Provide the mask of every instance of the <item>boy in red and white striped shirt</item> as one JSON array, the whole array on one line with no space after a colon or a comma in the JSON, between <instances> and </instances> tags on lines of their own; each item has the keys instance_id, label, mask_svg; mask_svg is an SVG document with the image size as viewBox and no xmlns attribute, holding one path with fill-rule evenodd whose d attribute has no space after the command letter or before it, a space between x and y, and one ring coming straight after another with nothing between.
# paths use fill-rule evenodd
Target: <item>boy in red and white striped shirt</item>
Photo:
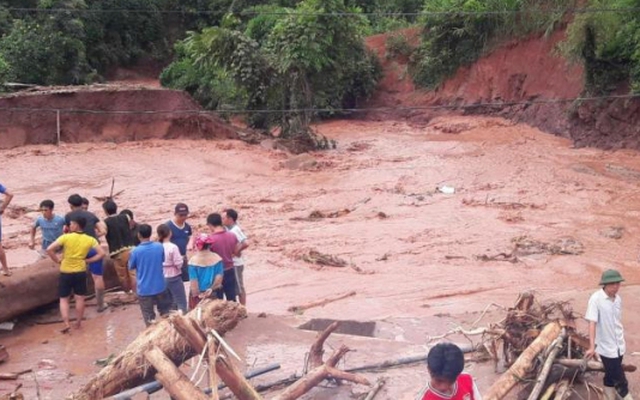
<instances>
[{"instance_id":1,"label":"boy in red and white striped shirt","mask_svg":"<svg viewBox=\"0 0 640 400\"><path fill-rule=\"evenodd\" d=\"M440 343L433 347L429 352L427 359L427 365L431 380L422 391L416 400L482 400L481 396L472 377L468 374L462 372L464 368L464 356L462 352L456 345L449 343Z\"/></svg>"}]
</instances>

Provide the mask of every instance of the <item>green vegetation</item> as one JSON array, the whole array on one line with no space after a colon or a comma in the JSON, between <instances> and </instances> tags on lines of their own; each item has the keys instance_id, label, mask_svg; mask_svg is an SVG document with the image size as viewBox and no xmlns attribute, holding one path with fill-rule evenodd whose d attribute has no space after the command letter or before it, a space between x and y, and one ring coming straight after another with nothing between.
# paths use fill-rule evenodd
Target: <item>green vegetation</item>
<instances>
[{"instance_id":1,"label":"green vegetation","mask_svg":"<svg viewBox=\"0 0 640 400\"><path fill-rule=\"evenodd\" d=\"M550 33L562 19L564 12L552 12L572 6L573 0L430 0L425 3L424 10L425 14L421 20L424 27L421 46L413 53L410 71L415 83L419 86L433 89L457 71L460 67L472 64L496 43L502 40L525 36L535 33Z\"/></svg>"},{"instance_id":2,"label":"green vegetation","mask_svg":"<svg viewBox=\"0 0 640 400\"><path fill-rule=\"evenodd\" d=\"M326 148L330 143L312 132L309 127L311 119L319 115L330 115L336 110L355 107L360 99L368 97L373 91L380 74L380 70L376 57L365 49L362 34L367 21L358 15L337 18L326 13L356 12L356 9L346 7L342 0L304 0L295 9L278 7L278 15L260 15L245 21L230 16L224 20L221 27L206 28L199 33L191 33L185 41L177 44L182 57L169 66L163 74L163 84L188 90L198 97L198 91L202 92L202 76L196 71L207 71L207 87L214 89L231 79L235 85L234 96L224 99L233 101L237 108L251 110L249 122L253 127L265 129L278 124L281 138L295 140L301 147ZM224 104L223 99L219 97L206 99L209 106ZM312 109L323 109L322 113L311 112ZM179 71L190 72L183 75Z\"/></svg>"},{"instance_id":3,"label":"green vegetation","mask_svg":"<svg viewBox=\"0 0 640 400\"><path fill-rule=\"evenodd\" d=\"M606 13L598 12L584 13L577 16L569 26L567 30L567 38L561 46L563 53L575 61L581 62L585 69L585 86L590 93L597 94L609 93L623 85L629 83L632 91L640 94L640 11L631 12L612 12ZM591 0L588 6L594 8L635 8L640 7L640 0Z\"/></svg>"},{"instance_id":4,"label":"green vegetation","mask_svg":"<svg viewBox=\"0 0 640 400\"><path fill-rule=\"evenodd\" d=\"M406 35L402 33L395 33L388 36L385 45L386 51L385 58L390 59L401 57L402 58L407 58L411 56L415 48L410 44Z\"/></svg>"}]
</instances>

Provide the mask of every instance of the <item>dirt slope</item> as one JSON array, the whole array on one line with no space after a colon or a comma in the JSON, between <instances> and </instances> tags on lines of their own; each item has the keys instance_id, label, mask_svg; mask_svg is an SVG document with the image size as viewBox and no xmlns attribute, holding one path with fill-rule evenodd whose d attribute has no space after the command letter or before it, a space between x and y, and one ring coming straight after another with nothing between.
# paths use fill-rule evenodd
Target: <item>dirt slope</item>
<instances>
[{"instance_id":1,"label":"dirt slope","mask_svg":"<svg viewBox=\"0 0 640 400\"><path fill-rule=\"evenodd\" d=\"M56 142L57 123L55 109L98 110L106 113L84 112L62 112L60 117L61 139L64 142L104 141L117 142L155 138L237 138L236 130L215 116L173 113L139 114L112 114L113 111L192 111L201 111L200 106L184 92L153 87L129 85L97 85L93 86L54 88L0 97L0 148L10 148L27 144L50 144Z\"/></svg>"},{"instance_id":2,"label":"dirt slope","mask_svg":"<svg viewBox=\"0 0 640 400\"><path fill-rule=\"evenodd\" d=\"M448 105L462 106L458 111L467 113L497 115L538 127L544 131L572 139L577 146L595 146L608 149L619 148L629 148L640 149L640 100L606 100L577 103L569 102L491 107L469 107L480 103L523 102L537 102L581 97L584 88L582 66L570 63L558 54L557 46L564 38L564 32L558 31L548 37L537 37L526 40L509 42L497 48L471 66L462 68L439 88L433 92L415 89L407 70L407 60L388 60L385 56L386 35L379 35L368 38L367 44L379 54L385 70L385 77L381 83L378 92L368 105L374 107L414 107ZM406 110L401 111L377 113L369 117L382 119L397 117L407 118L414 123L421 124L446 111ZM401 30L413 43L418 41L419 30Z\"/></svg>"}]
</instances>

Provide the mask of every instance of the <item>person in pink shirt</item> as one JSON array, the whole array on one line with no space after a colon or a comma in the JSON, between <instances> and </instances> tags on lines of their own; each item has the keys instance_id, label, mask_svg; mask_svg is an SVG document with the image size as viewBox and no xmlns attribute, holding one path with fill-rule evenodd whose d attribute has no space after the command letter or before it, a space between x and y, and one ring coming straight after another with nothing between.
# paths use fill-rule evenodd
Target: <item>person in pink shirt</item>
<instances>
[{"instance_id":1,"label":"person in pink shirt","mask_svg":"<svg viewBox=\"0 0 640 400\"><path fill-rule=\"evenodd\" d=\"M172 308L181 310L184 315L188 312L186 294L183 282L181 276L181 270L184 260L177 245L171 242L172 233L170 227L166 224L160 224L157 228L158 241L163 244L165 255L163 266L163 271L167 289L172 299Z\"/></svg>"}]
</instances>

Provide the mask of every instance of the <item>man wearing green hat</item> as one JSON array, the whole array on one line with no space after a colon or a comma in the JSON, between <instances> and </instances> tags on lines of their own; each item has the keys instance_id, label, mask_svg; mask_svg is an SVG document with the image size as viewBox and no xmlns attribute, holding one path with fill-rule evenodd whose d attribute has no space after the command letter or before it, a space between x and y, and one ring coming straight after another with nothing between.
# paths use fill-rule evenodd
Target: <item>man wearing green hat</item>
<instances>
[{"instance_id":1,"label":"man wearing green hat","mask_svg":"<svg viewBox=\"0 0 640 400\"><path fill-rule=\"evenodd\" d=\"M590 298L585 318L589 323L589 331L590 347L586 354L586 358L592 358L597 352L605 368L604 381L604 394L606 400L614 400L619 399L632 400L627 381L622 366L622 361L625 351L625 343L622 322L622 301L618 293L621 283L624 279L618 271L610 269L603 272L600 282L602 289L594 293Z\"/></svg>"}]
</instances>

